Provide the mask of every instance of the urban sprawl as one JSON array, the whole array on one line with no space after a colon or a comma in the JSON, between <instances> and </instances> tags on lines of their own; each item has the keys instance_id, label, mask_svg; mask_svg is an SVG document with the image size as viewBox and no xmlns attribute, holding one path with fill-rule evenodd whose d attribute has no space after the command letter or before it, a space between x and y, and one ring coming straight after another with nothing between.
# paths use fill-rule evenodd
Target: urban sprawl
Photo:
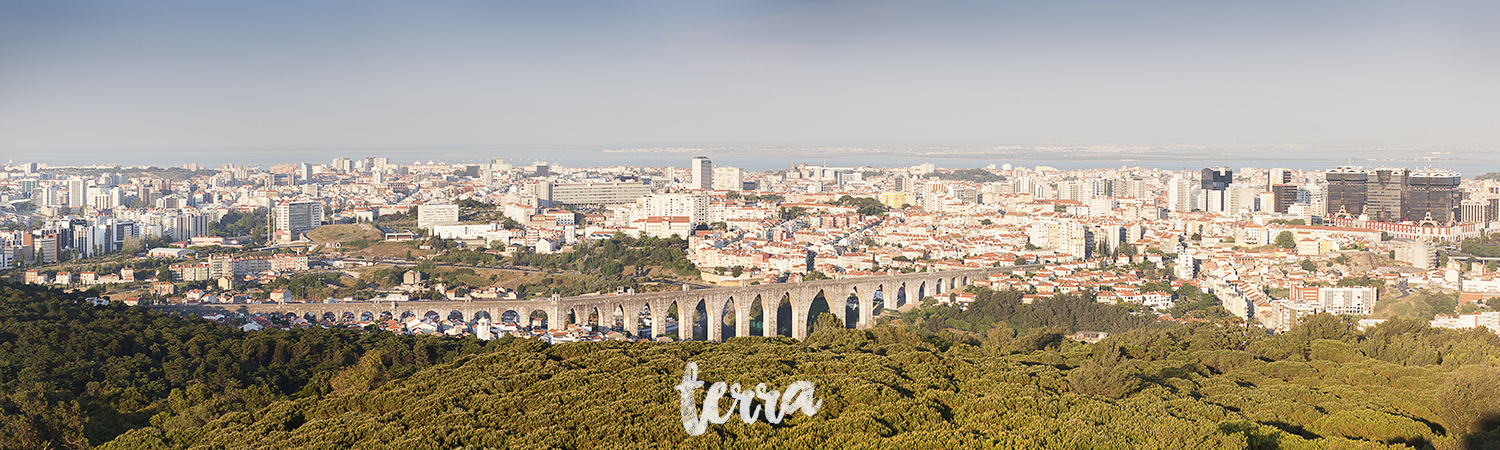
<instances>
[{"instance_id":1,"label":"urban sprawl","mask_svg":"<svg viewBox=\"0 0 1500 450\"><path fill-rule=\"evenodd\" d=\"M709 157L694 157L683 167L566 167L548 164L397 162L377 157L255 167L150 167L8 164L0 174L0 268L14 280L96 292L97 299L150 307L256 304L359 303L390 305L423 302L514 301L566 296L604 296L1010 266L1017 268L909 302L881 299L887 315L915 307L969 307L976 289L1019 290L1028 304L1062 295L1082 295L1166 320L1189 321L1231 317L1273 333L1286 331L1307 315L1325 313L1358 316L1363 327L1397 316L1420 317L1438 327L1500 329L1500 315L1488 302L1499 296L1500 184L1438 169L1339 166L1317 171L1215 167L1176 171L1125 167L1068 171L998 164L982 168L796 166L764 173L714 165ZM323 326L490 339L510 334L559 341L641 338L620 325L629 319L651 328L650 315L608 311L580 317L466 317L450 313L333 315L235 314L228 308L202 317L247 330ZM668 334L678 327L676 310L661 317Z\"/></svg>"}]
</instances>

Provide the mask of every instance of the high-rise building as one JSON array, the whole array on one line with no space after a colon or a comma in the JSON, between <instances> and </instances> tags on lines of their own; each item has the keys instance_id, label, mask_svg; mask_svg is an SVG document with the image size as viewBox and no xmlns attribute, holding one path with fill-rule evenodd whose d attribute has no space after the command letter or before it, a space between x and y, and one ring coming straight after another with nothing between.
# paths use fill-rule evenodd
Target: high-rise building
<instances>
[{"instance_id":1,"label":"high-rise building","mask_svg":"<svg viewBox=\"0 0 1500 450\"><path fill-rule=\"evenodd\" d=\"M87 204L87 181L79 178L68 179L68 207L73 208L81 207Z\"/></svg>"},{"instance_id":2,"label":"high-rise building","mask_svg":"<svg viewBox=\"0 0 1500 450\"><path fill-rule=\"evenodd\" d=\"M1147 190L1147 185L1145 179L1138 177L1132 177L1122 180L1123 189L1118 188L1114 191L1118 196L1142 199L1146 198Z\"/></svg>"},{"instance_id":3,"label":"high-rise building","mask_svg":"<svg viewBox=\"0 0 1500 450\"><path fill-rule=\"evenodd\" d=\"M534 170L535 176L548 176L551 174L550 169L550 165L545 162L539 161L534 164Z\"/></svg>"},{"instance_id":4,"label":"high-rise building","mask_svg":"<svg viewBox=\"0 0 1500 450\"><path fill-rule=\"evenodd\" d=\"M713 165L710 159L704 156L697 156L692 159L690 164L691 174L691 178L688 184L688 188L695 189L709 190L713 189Z\"/></svg>"},{"instance_id":5,"label":"high-rise building","mask_svg":"<svg viewBox=\"0 0 1500 450\"><path fill-rule=\"evenodd\" d=\"M1387 168L1383 167L1372 170L1369 175L1366 185L1366 204L1364 212L1370 220L1382 222L1396 222L1401 221L1403 216L1403 196L1408 187L1408 174L1405 168Z\"/></svg>"},{"instance_id":6,"label":"high-rise building","mask_svg":"<svg viewBox=\"0 0 1500 450\"><path fill-rule=\"evenodd\" d=\"M1223 190L1233 182L1233 171L1225 167L1220 166L1201 169L1201 189L1208 190Z\"/></svg>"},{"instance_id":7,"label":"high-rise building","mask_svg":"<svg viewBox=\"0 0 1500 450\"><path fill-rule=\"evenodd\" d=\"M317 201L293 201L276 206L273 211L273 233L276 239L281 242L289 242L297 239L305 233L321 226L322 212L322 203Z\"/></svg>"},{"instance_id":8,"label":"high-rise building","mask_svg":"<svg viewBox=\"0 0 1500 450\"><path fill-rule=\"evenodd\" d=\"M353 167L350 158L339 157L332 160L332 169L341 172L349 172Z\"/></svg>"},{"instance_id":9,"label":"high-rise building","mask_svg":"<svg viewBox=\"0 0 1500 450\"><path fill-rule=\"evenodd\" d=\"M1408 174L1408 188L1404 191L1402 201L1402 210L1405 221L1447 224L1458 220L1457 214L1463 195L1460 185L1462 178L1459 173L1438 169L1413 171Z\"/></svg>"},{"instance_id":10,"label":"high-rise building","mask_svg":"<svg viewBox=\"0 0 1500 450\"><path fill-rule=\"evenodd\" d=\"M1262 206L1262 210L1268 210L1278 213L1287 213L1291 205L1297 202L1297 187L1291 184L1292 178L1292 173L1289 169L1281 168L1274 168L1269 171L1267 190L1270 194L1271 204Z\"/></svg>"},{"instance_id":11,"label":"high-rise building","mask_svg":"<svg viewBox=\"0 0 1500 450\"><path fill-rule=\"evenodd\" d=\"M1169 180L1167 188L1167 206L1170 210L1184 212L1194 210L1193 191L1196 187L1193 180L1189 179L1184 175L1175 175Z\"/></svg>"},{"instance_id":12,"label":"high-rise building","mask_svg":"<svg viewBox=\"0 0 1500 450\"><path fill-rule=\"evenodd\" d=\"M1367 185L1369 177L1367 172L1362 167L1340 166L1325 172L1325 178L1327 182L1326 197L1326 214L1338 217L1356 217L1364 212L1367 199Z\"/></svg>"}]
</instances>

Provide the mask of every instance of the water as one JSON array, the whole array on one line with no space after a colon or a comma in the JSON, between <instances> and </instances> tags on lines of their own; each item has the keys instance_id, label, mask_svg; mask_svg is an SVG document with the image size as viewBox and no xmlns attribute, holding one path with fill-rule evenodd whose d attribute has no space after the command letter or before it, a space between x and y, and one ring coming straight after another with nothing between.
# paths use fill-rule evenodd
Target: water
<instances>
[{"instance_id":1,"label":"water","mask_svg":"<svg viewBox=\"0 0 1500 450\"><path fill-rule=\"evenodd\" d=\"M1030 167L1042 165L1064 170L1133 167L1173 170L1192 169L1223 165L1237 171L1242 167L1282 167L1300 170L1319 170L1347 164L1369 167L1443 168L1456 171L1468 178L1500 170L1500 162L1495 153L1484 149L1436 155L1422 149L1243 150L1200 154L1165 152L1121 156L1036 151L1023 155L977 154L920 154L889 152L841 152L810 150L718 149L690 152L617 152L594 149L559 148L534 150L428 149L423 150L361 149L189 151L86 151L10 157L16 162L26 162L25 157L36 157L35 161L56 165L82 165L98 163L169 166L193 163L212 169L227 163L261 166L302 162L326 163L339 156L357 160L367 157L388 157L392 162L483 163L494 157L516 165L529 165L537 160L570 167L628 166L687 167L692 156L707 155L718 165L739 167L749 171L770 171L784 169L803 163L843 167L908 167L930 162L941 168L958 169L1008 165Z\"/></svg>"}]
</instances>

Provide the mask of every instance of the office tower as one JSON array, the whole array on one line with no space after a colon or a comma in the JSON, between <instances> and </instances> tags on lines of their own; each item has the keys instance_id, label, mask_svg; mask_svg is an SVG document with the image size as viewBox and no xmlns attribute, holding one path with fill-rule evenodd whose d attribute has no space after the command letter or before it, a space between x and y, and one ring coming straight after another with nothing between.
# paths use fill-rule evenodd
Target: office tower
<instances>
[{"instance_id":1,"label":"office tower","mask_svg":"<svg viewBox=\"0 0 1500 450\"><path fill-rule=\"evenodd\" d=\"M472 178L476 178L480 176L480 165L474 164L464 165L464 172L465 176Z\"/></svg>"},{"instance_id":2,"label":"office tower","mask_svg":"<svg viewBox=\"0 0 1500 450\"><path fill-rule=\"evenodd\" d=\"M1457 210L1463 197L1463 192L1460 187L1462 176L1455 172L1439 169L1429 169L1408 172L1408 188L1404 191L1402 201L1402 210L1405 220L1423 223L1447 224L1457 220Z\"/></svg>"},{"instance_id":3,"label":"office tower","mask_svg":"<svg viewBox=\"0 0 1500 450\"><path fill-rule=\"evenodd\" d=\"M313 177L312 166L310 163L303 162L298 164L297 171L298 180L305 182L311 181Z\"/></svg>"},{"instance_id":4,"label":"office tower","mask_svg":"<svg viewBox=\"0 0 1500 450\"><path fill-rule=\"evenodd\" d=\"M77 178L73 178L68 181L68 202L67 206L73 208L81 207L87 205L87 184L85 180Z\"/></svg>"},{"instance_id":5,"label":"office tower","mask_svg":"<svg viewBox=\"0 0 1500 450\"><path fill-rule=\"evenodd\" d=\"M1291 184L1292 180L1292 172L1290 169L1282 168L1273 168L1268 170L1267 185L1268 191L1273 186Z\"/></svg>"},{"instance_id":6,"label":"office tower","mask_svg":"<svg viewBox=\"0 0 1500 450\"><path fill-rule=\"evenodd\" d=\"M1368 174L1368 180L1366 184L1366 203L1365 212L1369 220L1383 222L1397 222L1402 220L1403 215L1403 193L1407 190L1408 176L1407 170L1403 168L1382 168L1375 169Z\"/></svg>"},{"instance_id":7,"label":"office tower","mask_svg":"<svg viewBox=\"0 0 1500 450\"><path fill-rule=\"evenodd\" d=\"M334 170L341 172L349 172L353 167L351 160L348 158L340 157L338 158L334 158L331 165Z\"/></svg>"},{"instance_id":8,"label":"office tower","mask_svg":"<svg viewBox=\"0 0 1500 450\"><path fill-rule=\"evenodd\" d=\"M1208 190L1223 190L1233 182L1233 171L1225 167L1220 166L1201 169L1201 189Z\"/></svg>"},{"instance_id":9,"label":"office tower","mask_svg":"<svg viewBox=\"0 0 1500 450\"><path fill-rule=\"evenodd\" d=\"M30 175L38 173L38 164L33 162L31 163L24 163L23 166L26 175Z\"/></svg>"},{"instance_id":10,"label":"office tower","mask_svg":"<svg viewBox=\"0 0 1500 450\"><path fill-rule=\"evenodd\" d=\"M295 240L303 234L321 226L322 206L321 202L315 201L293 201L276 206L273 211L273 233L278 241L287 242Z\"/></svg>"},{"instance_id":11,"label":"office tower","mask_svg":"<svg viewBox=\"0 0 1500 450\"><path fill-rule=\"evenodd\" d=\"M713 187L713 165L710 159L704 156L697 156L692 159L690 164L691 174L691 179L688 185L688 189L694 189L711 190Z\"/></svg>"},{"instance_id":12,"label":"office tower","mask_svg":"<svg viewBox=\"0 0 1500 450\"><path fill-rule=\"evenodd\" d=\"M535 169L534 171L536 176L546 176L550 175L550 165L545 162L539 161L534 164Z\"/></svg>"},{"instance_id":13,"label":"office tower","mask_svg":"<svg viewBox=\"0 0 1500 450\"><path fill-rule=\"evenodd\" d=\"M1297 203L1297 187L1291 184L1292 178L1292 173L1289 169L1281 168L1274 168L1269 170L1267 190L1270 194L1270 203L1261 205L1262 210L1268 210L1278 213L1286 213L1292 204Z\"/></svg>"},{"instance_id":14,"label":"office tower","mask_svg":"<svg viewBox=\"0 0 1500 450\"><path fill-rule=\"evenodd\" d=\"M1366 207L1368 174L1362 167L1340 166L1325 172L1325 178L1327 182L1326 197L1326 214L1335 216L1352 218L1362 214Z\"/></svg>"}]
</instances>

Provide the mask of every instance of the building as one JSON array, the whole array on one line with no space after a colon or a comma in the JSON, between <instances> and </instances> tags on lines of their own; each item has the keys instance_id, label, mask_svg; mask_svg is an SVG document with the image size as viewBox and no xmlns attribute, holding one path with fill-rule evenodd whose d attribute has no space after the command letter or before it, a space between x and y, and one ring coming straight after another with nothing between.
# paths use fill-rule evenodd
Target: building
<instances>
[{"instance_id":1,"label":"building","mask_svg":"<svg viewBox=\"0 0 1500 450\"><path fill-rule=\"evenodd\" d=\"M743 169L736 167L714 167L712 187L716 190L731 190L735 191L742 190L744 185L743 178Z\"/></svg>"},{"instance_id":2,"label":"building","mask_svg":"<svg viewBox=\"0 0 1500 450\"><path fill-rule=\"evenodd\" d=\"M421 228L429 228L435 225L446 225L457 224L459 221L459 205L447 204L443 205L417 205L417 226Z\"/></svg>"},{"instance_id":3,"label":"building","mask_svg":"<svg viewBox=\"0 0 1500 450\"><path fill-rule=\"evenodd\" d=\"M1194 210L1193 192L1196 187L1192 180L1182 175L1175 175L1168 181L1167 192L1167 196L1168 208L1173 211L1178 211L1185 212Z\"/></svg>"},{"instance_id":4,"label":"building","mask_svg":"<svg viewBox=\"0 0 1500 450\"><path fill-rule=\"evenodd\" d=\"M1378 300L1378 291L1371 287L1318 287L1296 286L1291 288L1291 299L1297 301L1303 301L1315 303L1321 311L1333 314L1362 315L1368 315L1372 313L1374 305Z\"/></svg>"},{"instance_id":5,"label":"building","mask_svg":"<svg viewBox=\"0 0 1500 450\"><path fill-rule=\"evenodd\" d=\"M68 189L68 201L67 206L71 208L77 208L87 205L87 181L80 178L74 178L67 181Z\"/></svg>"},{"instance_id":6,"label":"building","mask_svg":"<svg viewBox=\"0 0 1500 450\"><path fill-rule=\"evenodd\" d=\"M1208 190L1223 190L1233 182L1233 171L1225 167L1219 166L1215 167L1205 168L1201 170L1201 189Z\"/></svg>"},{"instance_id":7,"label":"building","mask_svg":"<svg viewBox=\"0 0 1500 450\"><path fill-rule=\"evenodd\" d=\"M1434 169L1434 170L1411 171L1408 175L1407 189L1403 193L1402 201L1403 221L1437 224L1449 224L1457 221L1459 208L1463 195L1460 185L1462 178L1460 174L1451 171Z\"/></svg>"},{"instance_id":8,"label":"building","mask_svg":"<svg viewBox=\"0 0 1500 450\"><path fill-rule=\"evenodd\" d=\"M1327 183L1325 208L1326 214L1337 217L1352 218L1356 217L1364 212L1367 199L1367 185L1369 178L1368 174L1362 167L1340 166L1328 171L1324 175Z\"/></svg>"},{"instance_id":9,"label":"building","mask_svg":"<svg viewBox=\"0 0 1500 450\"><path fill-rule=\"evenodd\" d=\"M550 187L547 200L553 205L614 205L635 203L652 192L650 185L637 182L610 182L602 183L558 184Z\"/></svg>"},{"instance_id":10,"label":"building","mask_svg":"<svg viewBox=\"0 0 1500 450\"><path fill-rule=\"evenodd\" d=\"M709 223L709 204L708 197L703 195L684 193L674 193L672 194L654 194L644 197L641 201L644 212L643 216L650 217L684 217L693 225Z\"/></svg>"},{"instance_id":11,"label":"building","mask_svg":"<svg viewBox=\"0 0 1500 450\"><path fill-rule=\"evenodd\" d=\"M1323 312L1321 306L1315 302L1291 300L1276 300L1271 303L1270 319L1263 325L1268 329L1281 333L1287 332L1308 316Z\"/></svg>"},{"instance_id":12,"label":"building","mask_svg":"<svg viewBox=\"0 0 1500 450\"><path fill-rule=\"evenodd\" d=\"M318 201L293 201L276 206L273 210L273 234L279 242L288 242L297 240L305 233L321 226L322 212L323 205Z\"/></svg>"},{"instance_id":13,"label":"building","mask_svg":"<svg viewBox=\"0 0 1500 450\"><path fill-rule=\"evenodd\" d=\"M704 156L693 157L690 165L691 177L688 184L688 189L696 189L709 190L713 189L713 165L710 159Z\"/></svg>"},{"instance_id":14,"label":"building","mask_svg":"<svg viewBox=\"0 0 1500 450\"><path fill-rule=\"evenodd\" d=\"M1364 212L1370 220L1385 222L1397 222L1403 220L1403 195L1408 187L1408 174L1406 170L1401 168L1378 168L1369 174L1366 186L1366 205Z\"/></svg>"}]
</instances>

